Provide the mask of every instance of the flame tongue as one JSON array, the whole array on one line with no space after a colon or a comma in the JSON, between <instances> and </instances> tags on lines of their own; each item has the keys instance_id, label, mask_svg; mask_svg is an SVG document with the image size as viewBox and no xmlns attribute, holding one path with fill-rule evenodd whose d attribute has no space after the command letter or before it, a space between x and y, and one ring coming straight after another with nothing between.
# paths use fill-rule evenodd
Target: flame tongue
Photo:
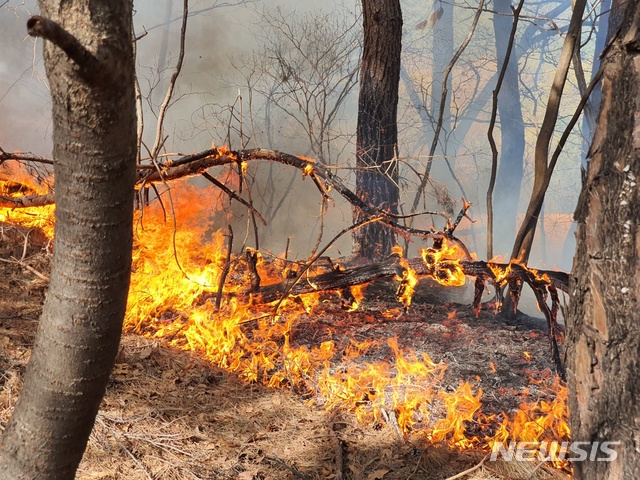
<instances>
[{"instance_id":1,"label":"flame tongue","mask_svg":"<svg viewBox=\"0 0 640 480\"><path fill-rule=\"evenodd\" d=\"M455 244L450 245L444 240L441 248L426 248L421 250L421 255L423 260L432 271L432 277L440 284L446 286L463 286L466 282L466 278L460 262L464 256L464 252Z\"/></svg>"}]
</instances>

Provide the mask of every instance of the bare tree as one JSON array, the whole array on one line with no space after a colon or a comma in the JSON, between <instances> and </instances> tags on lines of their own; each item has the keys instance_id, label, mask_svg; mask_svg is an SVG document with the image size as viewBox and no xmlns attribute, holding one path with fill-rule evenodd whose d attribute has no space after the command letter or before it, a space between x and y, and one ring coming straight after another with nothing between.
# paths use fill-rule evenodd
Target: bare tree
<instances>
[{"instance_id":1,"label":"bare tree","mask_svg":"<svg viewBox=\"0 0 640 480\"><path fill-rule=\"evenodd\" d=\"M272 128L277 123L280 127L279 136L291 139L302 138L306 140L306 147L320 162L335 162L341 148L337 143L348 143L340 139L348 133L340 128L345 106L357 82L360 42L358 28L359 16L350 11L345 14L317 11L304 14L287 13L280 8L266 9L261 14L261 24L256 26L257 35L263 42L263 46L249 57L236 59L237 69L245 81L239 88L249 88L252 96L260 96L265 103L264 122L268 138L272 138Z\"/></svg>"},{"instance_id":2,"label":"bare tree","mask_svg":"<svg viewBox=\"0 0 640 480\"><path fill-rule=\"evenodd\" d=\"M50 286L20 398L2 437L0 478L13 480L31 478L72 479L85 449L117 352L126 305L130 273L132 238L133 188L135 177L136 140L133 54L131 26L132 2L114 0L68 1L40 0L41 17L32 17L28 23L29 34L45 39L44 58L52 95L56 217L54 252Z\"/></svg>"},{"instance_id":3,"label":"bare tree","mask_svg":"<svg viewBox=\"0 0 640 480\"><path fill-rule=\"evenodd\" d=\"M572 61L573 54L577 44L582 24L582 17L586 4L586 0L576 0L568 30L563 46L562 51L551 87L545 113L536 142L535 150L534 183L530 199L524 219L517 233L511 254L512 258L520 258L525 262L529 259L538 220L544 200L557 160L557 156L549 157L550 146L558 118L562 94L566 84L567 75Z\"/></svg>"},{"instance_id":4,"label":"bare tree","mask_svg":"<svg viewBox=\"0 0 640 480\"><path fill-rule=\"evenodd\" d=\"M640 350L640 337L638 333L638 305L640 293L639 233L640 215L640 191L636 184L640 175L640 154L637 131L640 127L640 67L638 46L640 42L640 4L639 0L629 0L622 26L604 59L605 67L602 86L602 107L590 152L591 157L575 215L577 223L577 247L571 281L572 296L567 322L569 400L572 441L587 441L608 440L622 443L615 447L617 458L614 462L574 462L575 479L640 478L640 458L638 454L637 423L640 416L638 369Z\"/></svg>"}]
</instances>

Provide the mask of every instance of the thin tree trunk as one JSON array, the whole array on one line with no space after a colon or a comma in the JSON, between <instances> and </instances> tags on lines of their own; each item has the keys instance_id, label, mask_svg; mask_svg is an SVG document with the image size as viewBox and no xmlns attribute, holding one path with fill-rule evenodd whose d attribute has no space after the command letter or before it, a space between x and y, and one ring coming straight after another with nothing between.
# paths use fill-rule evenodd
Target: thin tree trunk
<instances>
[{"instance_id":1,"label":"thin tree trunk","mask_svg":"<svg viewBox=\"0 0 640 480\"><path fill-rule=\"evenodd\" d=\"M22 392L2 439L0 479L72 479L85 449L117 352L126 304L131 262L133 197L136 151L136 120L131 22L132 2L115 0L67 1L40 0L42 17L33 17L28 23L30 34L44 38L44 59L52 97L56 218L51 280Z\"/></svg>"},{"instance_id":2,"label":"thin tree trunk","mask_svg":"<svg viewBox=\"0 0 640 480\"><path fill-rule=\"evenodd\" d=\"M520 258L525 264L528 260L535 235L538 217L556 163L549 163L549 149L557 121L562 95L571 61L582 23L582 17L586 4L586 0L576 0L570 23L550 92L545 114L535 146L534 182L530 199L524 219L518 231L511 253L512 258Z\"/></svg>"},{"instance_id":3,"label":"thin tree trunk","mask_svg":"<svg viewBox=\"0 0 640 480\"><path fill-rule=\"evenodd\" d=\"M397 154L397 111L402 29L402 14L399 0L362 0L364 31L364 41L361 65L356 150L356 195L377 207L392 213L397 213L399 199ZM354 232L354 255L370 259L380 258L388 255L396 242L396 233L376 221ZM354 223L358 223L367 215L357 210L354 214Z\"/></svg>"},{"instance_id":4,"label":"thin tree trunk","mask_svg":"<svg viewBox=\"0 0 640 480\"><path fill-rule=\"evenodd\" d=\"M446 135L451 131L451 111L450 107L451 97L442 98L443 86L451 93L452 79L450 75L444 78L444 74L454 53L454 29L453 16L454 2L446 2L438 1L433 4L442 9L442 13L438 20L432 25L433 41L431 50L433 59L430 111L432 116L437 119L436 113L440 110L442 101L444 100L441 128L446 137L439 144L439 154L445 155L447 150L447 144ZM431 129L435 132L437 126L432 124Z\"/></svg>"},{"instance_id":5,"label":"thin tree trunk","mask_svg":"<svg viewBox=\"0 0 640 480\"><path fill-rule=\"evenodd\" d=\"M600 13L596 35L595 46L591 72L592 81L600 67L601 61L600 57L609 42L620 26L625 9L625 0L603 0L600 9ZM591 106L590 111L592 118L588 118L586 109L583 116L582 129L583 133L582 150L582 169L586 171L587 165L588 153L595 130L594 126L600 109L602 97L600 83L593 90L589 98ZM564 262L570 262L575 251L576 245L575 240L576 224L572 223L563 244L562 259L559 268L565 268ZM570 263L566 267L570 267Z\"/></svg>"},{"instance_id":6,"label":"thin tree trunk","mask_svg":"<svg viewBox=\"0 0 640 480\"><path fill-rule=\"evenodd\" d=\"M504 255L508 254L510 240L515 238L515 228L524 168L525 133L520 96L517 54L512 49L507 63L502 86L499 94L498 109L500 120L500 161L498 165L494 198L494 234L495 244L488 258L492 258L496 253ZM496 11L493 16L493 21L499 70L501 69L506 57L507 47L514 41L510 39L512 26L517 20L513 20L510 0L494 0L493 6Z\"/></svg>"},{"instance_id":7,"label":"thin tree trunk","mask_svg":"<svg viewBox=\"0 0 640 480\"><path fill-rule=\"evenodd\" d=\"M636 184L640 175L640 150L637 133L640 129L640 52L640 0L629 0L621 31L607 55L602 88L602 107L590 152L591 158L575 216L577 223L577 247L570 289L572 295L567 322L568 367L570 422L573 441L605 441L622 442L614 448L618 458L612 462L590 461L573 463L575 479L625 479L640 478L640 456L638 452L638 420L640 416L640 383L638 379L640 356L640 338L638 326L638 302L640 294L640 263L638 257L640 245L640 209L640 191Z\"/></svg>"}]
</instances>

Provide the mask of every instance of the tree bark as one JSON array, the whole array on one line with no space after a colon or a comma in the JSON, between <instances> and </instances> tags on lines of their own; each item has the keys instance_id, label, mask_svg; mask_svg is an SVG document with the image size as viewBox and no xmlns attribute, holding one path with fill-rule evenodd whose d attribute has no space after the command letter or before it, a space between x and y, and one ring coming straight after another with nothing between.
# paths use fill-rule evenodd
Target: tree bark
<instances>
[{"instance_id":1,"label":"tree bark","mask_svg":"<svg viewBox=\"0 0 640 480\"><path fill-rule=\"evenodd\" d=\"M69 1L40 0L41 17L32 17L28 23L29 34L44 38L44 59L52 97L56 218L51 280L22 392L2 439L0 479L72 479L83 455L117 352L126 305L131 263L133 196L136 150L136 120L134 86L134 68L131 26L132 0Z\"/></svg>"},{"instance_id":2,"label":"tree bark","mask_svg":"<svg viewBox=\"0 0 640 480\"><path fill-rule=\"evenodd\" d=\"M356 195L372 205L394 214L398 212L399 191L398 184L398 165L395 157L397 146L397 112L402 30L402 14L399 0L362 0L364 33L364 43L361 64L356 147ZM370 259L381 258L388 255L396 242L396 233L379 223L371 223L354 232L354 255ZM354 213L354 224L366 218L364 213L356 209Z\"/></svg>"},{"instance_id":3,"label":"tree bark","mask_svg":"<svg viewBox=\"0 0 640 480\"><path fill-rule=\"evenodd\" d=\"M640 383L637 378L640 367L640 331L638 327L638 298L640 294L640 264L638 260L640 245L640 209L640 194L636 183L640 173L640 1L632 0L628 3L620 33L607 54L602 89L602 107L590 153L591 158L575 216L577 223L577 246L570 288L572 295L567 323L569 401L572 441L610 440L622 443L615 448L619 456L612 462L574 462L575 479L615 479L640 478L640 456L638 452L638 424L640 417Z\"/></svg>"}]
</instances>

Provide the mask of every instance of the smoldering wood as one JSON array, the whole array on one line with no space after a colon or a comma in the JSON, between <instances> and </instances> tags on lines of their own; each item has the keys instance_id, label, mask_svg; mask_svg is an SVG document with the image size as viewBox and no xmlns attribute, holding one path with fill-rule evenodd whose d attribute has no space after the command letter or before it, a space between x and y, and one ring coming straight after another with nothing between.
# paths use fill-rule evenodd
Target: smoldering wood
<instances>
[{"instance_id":1,"label":"smoldering wood","mask_svg":"<svg viewBox=\"0 0 640 480\"><path fill-rule=\"evenodd\" d=\"M565 380L566 373L562 362L558 345L558 337L562 335L562 329L556 320L559 307L558 289L568 294L569 284L569 275L565 272L531 269L514 262L508 263L499 263L480 261L469 261L445 260L428 264L421 258L411 258L405 263L420 278L430 277L436 280L446 278L453 272L459 269L467 276L476 277L473 304L474 311L477 317L481 308L482 293L485 289L485 282L491 283L496 291L495 307L498 312L502 304L502 290L506 285L510 285L510 295L515 309L520 297L522 284L526 283L533 291L539 308L547 321L551 353L558 374ZM351 287L368 284L377 280L393 278L398 279L406 278L407 268L402 265L400 256L393 255L383 261L349 268L338 268L322 273L301 278L289 278L275 284L261 286L258 272L255 263L257 256L255 252L248 254L252 287L249 292L254 302L266 304L281 301L284 296L297 297L304 294L334 291L340 293L344 305L350 306L353 297L350 292ZM547 297L551 297L551 308L547 302ZM400 287L397 293L398 299L402 293Z\"/></svg>"},{"instance_id":2,"label":"smoldering wood","mask_svg":"<svg viewBox=\"0 0 640 480\"><path fill-rule=\"evenodd\" d=\"M270 303L278 300L288 291L290 296L329 291L336 291L355 286L367 284L379 279L402 277L405 269L400 263L400 256L391 256L387 260L362 266L347 268L337 268L331 271L305 277L300 280L296 278L284 280L276 284L264 285L252 280L252 284L258 284L258 288L252 288L250 292L258 303ZM460 266L465 275L478 278L475 283L487 281L496 284L496 271L501 272L505 282L516 280L546 292L550 286L554 291L557 299L557 289L568 293L568 274L564 272L545 270L531 270L517 264L497 263L481 261L445 261L438 263L435 268L426 264L422 258L408 259L408 266L420 277L435 277ZM250 268L252 276L257 275L257 269ZM479 303L481 296L474 304Z\"/></svg>"}]
</instances>

